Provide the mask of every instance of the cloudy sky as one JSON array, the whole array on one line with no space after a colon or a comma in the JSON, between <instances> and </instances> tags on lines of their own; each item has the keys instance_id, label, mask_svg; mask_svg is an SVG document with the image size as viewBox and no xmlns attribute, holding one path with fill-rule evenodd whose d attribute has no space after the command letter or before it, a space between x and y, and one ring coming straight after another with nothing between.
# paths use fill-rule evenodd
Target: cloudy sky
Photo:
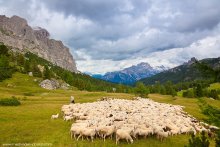
<instances>
[{"instance_id":1,"label":"cloudy sky","mask_svg":"<svg viewBox=\"0 0 220 147\"><path fill-rule=\"evenodd\" d=\"M168 67L172 67L180 64L186 61L192 57L196 57L199 59L210 57L220 57L220 0L70 0L0 0L0 13L8 16L17 15L26 18L31 26L39 26L47 29L50 33L52 38L62 40L70 49L76 61L78 69L83 72L102 73L118 70L142 62L147 62L153 66L163 65Z\"/></svg>"}]
</instances>

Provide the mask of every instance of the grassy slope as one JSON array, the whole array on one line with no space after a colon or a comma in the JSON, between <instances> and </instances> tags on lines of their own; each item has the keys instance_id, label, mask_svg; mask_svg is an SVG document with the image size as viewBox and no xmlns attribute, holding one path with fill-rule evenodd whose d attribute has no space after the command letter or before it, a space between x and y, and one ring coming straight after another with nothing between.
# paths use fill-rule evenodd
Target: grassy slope
<instances>
[{"instance_id":1,"label":"grassy slope","mask_svg":"<svg viewBox=\"0 0 220 147\"><path fill-rule=\"evenodd\" d=\"M216 90L220 90L220 83L214 83L209 86L211 87L208 87L208 90L212 90L212 89ZM181 96L180 97L182 96L184 91L185 91L187 90L182 90L178 92L177 91L177 96Z\"/></svg>"},{"instance_id":2,"label":"grassy slope","mask_svg":"<svg viewBox=\"0 0 220 147\"><path fill-rule=\"evenodd\" d=\"M210 90L213 89L219 89L220 91L220 83L213 83L215 84L211 84L209 88Z\"/></svg>"},{"instance_id":3,"label":"grassy slope","mask_svg":"<svg viewBox=\"0 0 220 147\"><path fill-rule=\"evenodd\" d=\"M21 99L22 105L17 107L0 107L0 146L4 143L51 143L55 146L99 146L115 146L115 142L111 140L107 140L105 143L99 139L95 140L93 144L87 141L76 141L70 139L69 130L72 122L64 122L61 118L57 120L51 120L50 118L51 114L59 113L62 105L68 103L70 95L74 95L76 98L76 102L85 102L94 101L99 98L103 96L110 96L120 98L130 98L134 95L112 93L79 91L75 89L73 90L59 90L51 91L40 88L36 82L34 82L34 78L22 74L16 73L12 79L6 80L0 84L0 98L15 96ZM187 144L189 136L185 135L180 135L178 136L170 137L162 142L155 139L155 137L151 137L146 139L142 139L133 142L135 144L129 145L123 141L120 146L180 146ZM186 106L185 110L196 117L200 119L204 119L205 117L200 111L198 107L196 99L190 99L178 97L175 101L171 96L163 96L154 94L149 97L155 101L176 104L180 104ZM214 102L207 99L208 103L220 107L220 101L216 101ZM34 95L32 96L24 96L26 95ZM212 145L213 147L213 140Z\"/></svg>"},{"instance_id":4,"label":"grassy slope","mask_svg":"<svg viewBox=\"0 0 220 147\"><path fill-rule=\"evenodd\" d=\"M147 85L155 84L155 81L159 81L160 83L164 83L167 81L172 81L173 83L177 83L185 81L205 80L211 80L211 81L215 80L216 73L215 73L218 68L217 65L219 64L220 58L206 58L195 63L186 65L187 64L183 64L174 68L173 69L162 72L150 77L139 80Z\"/></svg>"}]
</instances>

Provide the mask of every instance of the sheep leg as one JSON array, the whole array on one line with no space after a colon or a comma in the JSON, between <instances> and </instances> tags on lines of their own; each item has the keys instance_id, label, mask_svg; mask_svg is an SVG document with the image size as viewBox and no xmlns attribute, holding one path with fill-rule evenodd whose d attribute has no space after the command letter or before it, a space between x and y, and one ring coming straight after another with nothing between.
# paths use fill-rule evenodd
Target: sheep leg
<instances>
[{"instance_id":1,"label":"sheep leg","mask_svg":"<svg viewBox=\"0 0 220 147\"><path fill-rule=\"evenodd\" d=\"M78 142L79 138L83 135L80 134L77 139ZM83 137L82 136L82 138L83 138Z\"/></svg>"},{"instance_id":2,"label":"sheep leg","mask_svg":"<svg viewBox=\"0 0 220 147\"><path fill-rule=\"evenodd\" d=\"M116 146L119 142L119 138L117 138L116 141Z\"/></svg>"},{"instance_id":3,"label":"sheep leg","mask_svg":"<svg viewBox=\"0 0 220 147\"><path fill-rule=\"evenodd\" d=\"M133 136L136 140L136 135L134 135Z\"/></svg>"},{"instance_id":4,"label":"sheep leg","mask_svg":"<svg viewBox=\"0 0 220 147\"><path fill-rule=\"evenodd\" d=\"M72 131L70 131L71 137L71 139L73 139L73 135Z\"/></svg>"},{"instance_id":5,"label":"sheep leg","mask_svg":"<svg viewBox=\"0 0 220 147\"><path fill-rule=\"evenodd\" d=\"M129 138L128 138L130 142L131 143L132 143L132 139L129 135Z\"/></svg>"},{"instance_id":6,"label":"sheep leg","mask_svg":"<svg viewBox=\"0 0 220 147\"><path fill-rule=\"evenodd\" d=\"M103 136L104 142L105 140L106 135Z\"/></svg>"},{"instance_id":7,"label":"sheep leg","mask_svg":"<svg viewBox=\"0 0 220 147\"><path fill-rule=\"evenodd\" d=\"M118 143L119 139L116 134L116 146Z\"/></svg>"},{"instance_id":8,"label":"sheep leg","mask_svg":"<svg viewBox=\"0 0 220 147\"><path fill-rule=\"evenodd\" d=\"M126 138L127 143L129 143L128 140L128 138Z\"/></svg>"}]
</instances>

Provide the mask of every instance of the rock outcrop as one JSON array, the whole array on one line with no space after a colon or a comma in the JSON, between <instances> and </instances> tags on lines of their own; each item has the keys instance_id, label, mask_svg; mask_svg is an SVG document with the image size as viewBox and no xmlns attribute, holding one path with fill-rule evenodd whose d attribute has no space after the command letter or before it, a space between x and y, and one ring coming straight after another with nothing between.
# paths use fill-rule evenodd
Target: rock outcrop
<instances>
[{"instance_id":1,"label":"rock outcrop","mask_svg":"<svg viewBox=\"0 0 220 147\"><path fill-rule=\"evenodd\" d=\"M23 53L29 51L53 63L54 64L70 71L77 72L77 70L75 62L69 50L70 49L65 46L64 46L62 42L53 39L49 39L50 35L48 31L44 29L39 27L35 28L30 27L25 19L21 18L17 16L13 16L9 18L3 15L0 15L0 42L2 42L6 45L12 47L12 49Z\"/></svg>"},{"instance_id":2,"label":"rock outcrop","mask_svg":"<svg viewBox=\"0 0 220 147\"><path fill-rule=\"evenodd\" d=\"M48 79L44 80L38 85L45 89L52 90L59 88L60 86L59 82L55 80L51 80Z\"/></svg>"},{"instance_id":3,"label":"rock outcrop","mask_svg":"<svg viewBox=\"0 0 220 147\"><path fill-rule=\"evenodd\" d=\"M58 88L66 90L70 88L68 87L71 86L63 81L59 81L55 79L49 79L51 80L47 79L45 80L44 80L41 82L40 82L39 86L45 89L51 90L58 89Z\"/></svg>"}]
</instances>

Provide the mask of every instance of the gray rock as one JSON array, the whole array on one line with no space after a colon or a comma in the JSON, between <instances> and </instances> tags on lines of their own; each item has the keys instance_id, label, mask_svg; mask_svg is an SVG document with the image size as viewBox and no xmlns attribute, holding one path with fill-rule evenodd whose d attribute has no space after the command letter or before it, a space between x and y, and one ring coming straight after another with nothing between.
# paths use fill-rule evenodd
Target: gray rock
<instances>
[{"instance_id":1,"label":"gray rock","mask_svg":"<svg viewBox=\"0 0 220 147\"><path fill-rule=\"evenodd\" d=\"M64 82L63 84L62 82L60 88L66 90L68 90L70 86L70 85Z\"/></svg>"},{"instance_id":2,"label":"gray rock","mask_svg":"<svg viewBox=\"0 0 220 147\"><path fill-rule=\"evenodd\" d=\"M60 85L58 81L54 79L48 80L50 79L45 79L47 80L44 80L38 85L45 89L52 90L56 89L60 87Z\"/></svg>"},{"instance_id":3,"label":"gray rock","mask_svg":"<svg viewBox=\"0 0 220 147\"><path fill-rule=\"evenodd\" d=\"M70 71L77 72L75 61L70 53L69 48L63 45L64 44L60 41L55 40L53 39L49 39L50 35L48 31L39 27L35 28L34 29L29 26L26 20L17 16L13 16L9 18L3 15L0 15L0 42L2 42L6 45L11 47L13 51L17 51L23 53L29 51L53 63L54 64Z\"/></svg>"},{"instance_id":4,"label":"gray rock","mask_svg":"<svg viewBox=\"0 0 220 147\"><path fill-rule=\"evenodd\" d=\"M33 73L31 72L28 73L29 76L33 76Z\"/></svg>"},{"instance_id":5,"label":"gray rock","mask_svg":"<svg viewBox=\"0 0 220 147\"><path fill-rule=\"evenodd\" d=\"M47 79L45 80L44 80L38 85L41 87L45 89L52 90L60 88L61 89L68 90L70 86L70 85L66 83L63 81L59 81L55 79L50 79L52 80Z\"/></svg>"}]
</instances>

